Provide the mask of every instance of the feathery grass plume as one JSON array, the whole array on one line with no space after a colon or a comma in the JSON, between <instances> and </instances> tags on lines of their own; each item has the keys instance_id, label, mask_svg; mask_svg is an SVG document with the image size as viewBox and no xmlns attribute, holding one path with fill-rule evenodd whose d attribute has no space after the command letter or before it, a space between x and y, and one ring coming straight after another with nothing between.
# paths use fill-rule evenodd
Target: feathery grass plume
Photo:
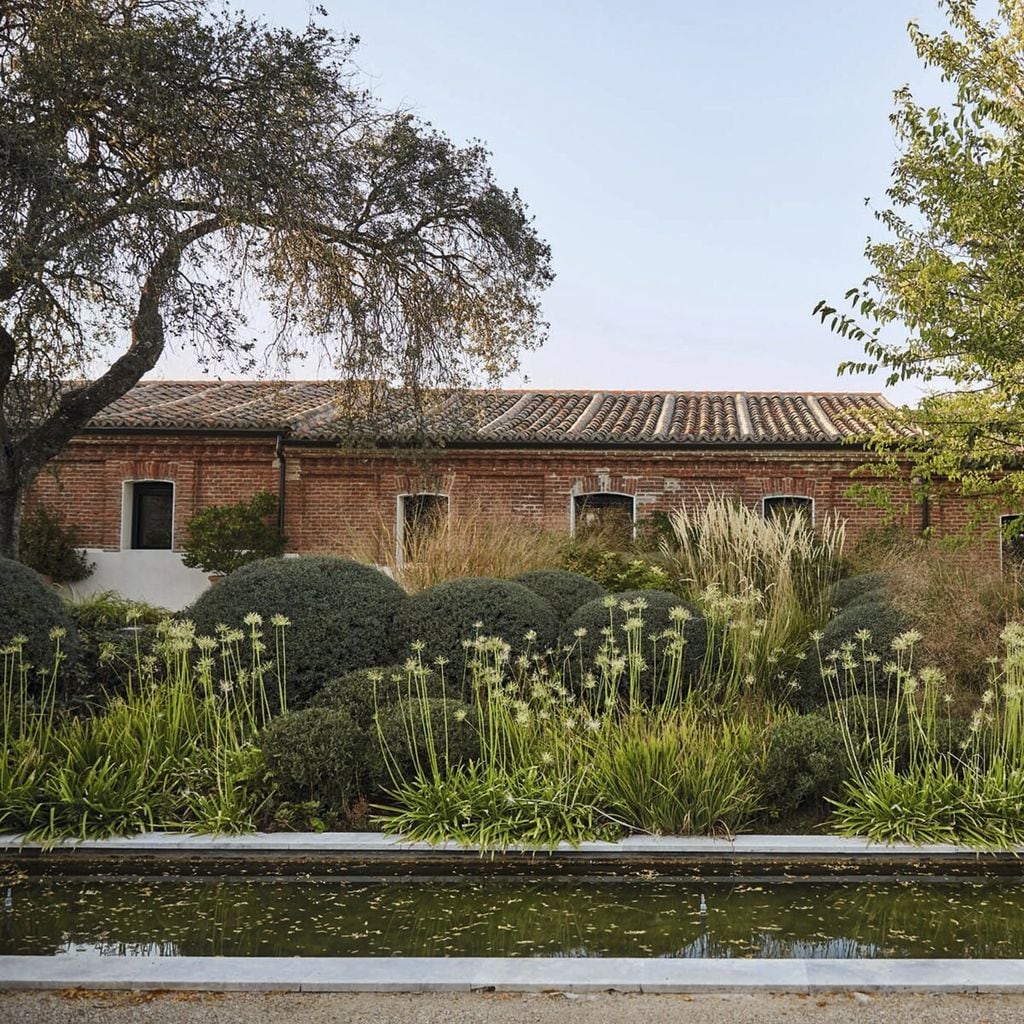
<instances>
[{"instance_id":1,"label":"feathery grass plume","mask_svg":"<svg viewBox=\"0 0 1024 1024\"><path fill-rule=\"evenodd\" d=\"M699 607L709 621L707 682L726 682L734 692L752 681L780 694L811 631L828 620L835 583L838 579L846 529L839 520L826 519L814 527L803 514L766 519L738 502L712 494L698 508L683 507L669 515L672 536L663 540L663 553L683 595Z\"/></svg>"}]
</instances>

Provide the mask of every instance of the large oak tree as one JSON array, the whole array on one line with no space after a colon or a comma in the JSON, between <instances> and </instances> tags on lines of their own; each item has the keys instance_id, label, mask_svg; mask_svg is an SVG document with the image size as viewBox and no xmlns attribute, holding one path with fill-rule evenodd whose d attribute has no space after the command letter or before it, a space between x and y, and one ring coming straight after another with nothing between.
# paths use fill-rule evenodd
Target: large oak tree
<instances>
[{"instance_id":1,"label":"large oak tree","mask_svg":"<svg viewBox=\"0 0 1024 1024\"><path fill-rule=\"evenodd\" d=\"M245 295L259 295L272 312L278 353L317 338L343 378L382 382L415 397L431 386L457 386L478 372L496 379L516 366L518 354L544 338L537 296L551 279L549 249L536 233L517 194L496 186L482 146L459 146L404 112L385 111L355 81L350 61L353 39L339 40L314 22L302 33L278 29L200 0L6 0L0 6L0 555L15 556L21 501L34 478L87 422L155 366L169 337L191 342L207 360L256 358L242 315Z\"/></svg>"},{"instance_id":2,"label":"large oak tree","mask_svg":"<svg viewBox=\"0 0 1024 1024\"><path fill-rule=\"evenodd\" d=\"M873 272L863 284L846 293L853 309L844 313L822 301L815 311L835 330L864 344L865 359L847 361L840 370L883 371L889 384L904 380L924 381L930 391L918 407L901 411L909 430L895 433L891 423L880 424L873 441L892 473L910 471L925 487L930 479L952 480L967 494L1020 502L1024 499L1024 37L1024 2L1001 0L990 21L980 16L976 0L939 0L950 26L932 35L911 24L910 35L919 57L948 84L949 103L922 106L906 87L898 91L892 120L900 148L887 194L890 204L877 214L886 234L866 246Z\"/></svg>"}]
</instances>

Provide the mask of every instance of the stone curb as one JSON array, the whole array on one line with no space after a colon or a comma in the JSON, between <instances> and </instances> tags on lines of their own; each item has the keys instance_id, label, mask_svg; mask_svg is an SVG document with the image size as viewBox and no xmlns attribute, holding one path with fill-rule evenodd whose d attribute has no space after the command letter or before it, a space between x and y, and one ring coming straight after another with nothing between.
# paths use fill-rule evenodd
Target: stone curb
<instances>
[{"instance_id":1,"label":"stone curb","mask_svg":"<svg viewBox=\"0 0 1024 1024\"><path fill-rule=\"evenodd\" d=\"M1024 993L1024 960L825 960L680 959L444 958L284 958L190 957L0 956L0 990L139 990L343 992L526 992L530 991L680 993L767 992L806 993L833 992Z\"/></svg>"},{"instance_id":2,"label":"stone curb","mask_svg":"<svg viewBox=\"0 0 1024 1024\"><path fill-rule=\"evenodd\" d=\"M556 854L562 858L631 860L652 856L777 857L951 859L1018 859L1024 851L980 851L970 847L946 845L881 844L861 838L795 835L743 835L728 839L704 837L633 836L614 842L585 842L576 847L564 842L552 850L515 846L503 851L512 854ZM479 849L450 842L434 845L423 842L410 842L380 833L258 833L236 836L152 832L117 838L94 840L67 839L51 843L28 842L23 835L0 835L0 854L52 849L81 851L98 854L160 854L174 851L225 856L270 853L330 853L378 856L445 853L466 856L479 856Z\"/></svg>"}]
</instances>

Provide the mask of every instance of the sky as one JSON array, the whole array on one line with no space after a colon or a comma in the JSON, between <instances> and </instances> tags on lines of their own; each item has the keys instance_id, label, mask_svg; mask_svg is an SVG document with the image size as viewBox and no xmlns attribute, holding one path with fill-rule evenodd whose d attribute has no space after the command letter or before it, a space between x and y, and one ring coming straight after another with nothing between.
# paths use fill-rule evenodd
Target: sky
<instances>
[{"instance_id":1,"label":"sky","mask_svg":"<svg viewBox=\"0 0 1024 1024\"><path fill-rule=\"evenodd\" d=\"M479 138L487 145L498 184L519 190L552 250L556 280L543 299L550 336L541 350L524 355L523 373L506 384L541 388L724 390L884 390L881 376L836 376L838 363L861 355L859 346L834 336L811 315L822 297L835 304L870 271L862 252L868 235L880 232L871 210L881 206L896 150L890 119L893 90L907 82L925 99L940 95L932 73L922 69L905 30L910 18L933 30L944 25L934 0L702 0L611 2L420 0L325 0L331 27L359 35L358 75L386 106L407 108L458 142ZM292 0L240 0L246 11L276 25L302 26L310 8ZM164 359L154 375L167 378L200 376L184 349ZM920 389L907 384L885 393L896 402L915 402ZM290 371L296 377L316 375L317 367L299 364Z\"/></svg>"}]
</instances>

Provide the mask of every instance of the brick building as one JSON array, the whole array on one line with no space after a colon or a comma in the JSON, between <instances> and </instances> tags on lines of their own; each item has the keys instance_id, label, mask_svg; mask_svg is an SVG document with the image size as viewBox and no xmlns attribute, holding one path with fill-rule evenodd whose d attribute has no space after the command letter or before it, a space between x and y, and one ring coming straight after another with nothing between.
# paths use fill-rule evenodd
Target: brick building
<instances>
[{"instance_id":1,"label":"brick building","mask_svg":"<svg viewBox=\"0 0 1024 1024\"><path fill-rule=\"evenodd\" d=\"M180 608L208 584L203 573L184 568L177 553L189 518L204 506L246 499L259 489L279 494L289 552L307 554L345 552L381 537L401 548L404 533L431 516L484 512L559 530L575 530L580 522L611 515L636 523L653 513L699 502L712 491L736 497L768 516L785 507L801 506L813 519L828 514L843 516L852 542L880 520L877 509L861 507L848 496L852 472L867 456L849 440L865 431L869 417L890 408L880 395L579 391L473 391L439 397L424 426L434 445L413 449L408 442L417 427L400 409L382 414L374 446L345 447L338 384L331 382L189 382L144 382L97 417L39 479L31 496L78 526L97 569L78 591L110 589ZM893 484L908 528L929 524L938 532L954 531L966 521L967 509L955 500L913 505L908 486ZM994 540L986 556L998 561L1001 546Z\"/></svg>"}]
</instances>

